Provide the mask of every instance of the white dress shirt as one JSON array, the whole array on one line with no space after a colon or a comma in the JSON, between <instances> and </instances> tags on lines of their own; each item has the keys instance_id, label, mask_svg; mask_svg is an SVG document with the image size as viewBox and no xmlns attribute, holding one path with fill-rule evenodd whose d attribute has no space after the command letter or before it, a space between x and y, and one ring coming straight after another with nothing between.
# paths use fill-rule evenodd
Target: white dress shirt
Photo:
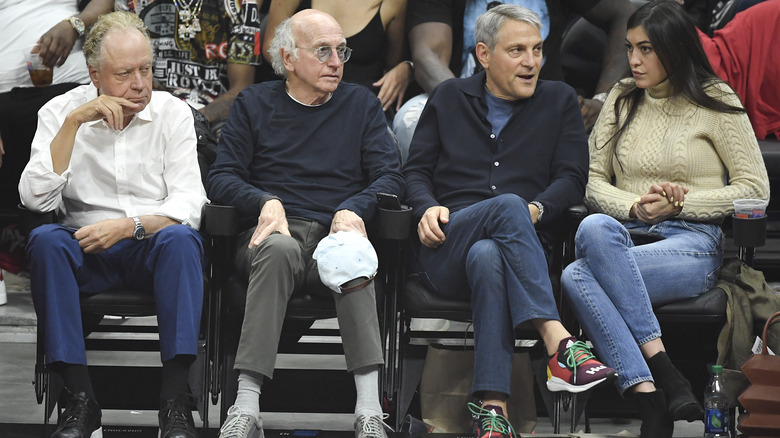
<instances>
[{"instance_id":1,"label":"white dress shirt","mask_svg":"<svg viewBox=\"0 0 780 438\"><path fill-rule=\"evenodd\" d=\"M193 115L188 105L165 92L154 91L148 105L121 131L110 129L104 120L85 123L78 129L69 166L61 175L54 173L50 150L50 144L71 111L98 96L94 85L83 85L53 99L39 110L38 126L32 145L31 158L22 175L19 185L20 196L24 206L33 211L46 212L58 209L61 225L78 228L103 220L145 215L165 216L197 229L200 224L202 206L208 202L201 180L197 157Z\"/></svg>"}]
</instances>

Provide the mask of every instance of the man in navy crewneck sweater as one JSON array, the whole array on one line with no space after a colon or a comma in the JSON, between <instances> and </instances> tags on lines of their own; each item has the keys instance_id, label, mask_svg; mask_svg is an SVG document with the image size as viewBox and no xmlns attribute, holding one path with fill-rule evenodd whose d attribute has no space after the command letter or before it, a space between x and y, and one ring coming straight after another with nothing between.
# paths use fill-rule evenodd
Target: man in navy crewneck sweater
<instances>
[{"instance_id":1,"label":"man in navy crewneck sweater","mask_svg":"<svg viewBox=\"0 0 780 438\"><path fill-rule=\"evenodd\" d=\"M476 419L477 438L514 436L506 418L515 327L530 319L542 337L549 355L547 387L554 391L580 392L607 380L615 372L594 359L587 346L569 334L560 322L549 276L545 251L536 230L555 222L568 207L583 201L588 158L585 130L574 89L561 82L538 81L542 57L541 21L532 11L519 6L505 4L486 11L476 22L477 56L485 71L468 78L445 81L432 92L413 137L405 170L407 201L419 220L417 266L423 281L440 295L457 300L470 299L474 323L475 359L472 392L482 405L469 404Z\"/></svg>"},{"instance_id":2,"label":"man in navy crewneck sweater","mask_svg":"<svg viewBox=\"0 0 780 438\"><path fill-rule=\"evenodd\" d=\"M230 409L220 437L258 437L262 434L258 397L263 378L272 378L281 329L289 297L300 288L329 290L320 283L313 254L318 243L330 233L354 231L366 238L366 226L376 210L378 191L402 195L403 185L397 150L386 125L379 100L365 87L340 82L349 53L342 29L332 17L319 11L305 10L279 24L270 52L276 72L287 77L284 81L258 84L243 91L235 101L217 149L217 157L207 180L211 200L236 207L247 229L237 239L236 259L238 273L248 278L245 315L235 363L240 378L236 402ZM383 430L377 382L379 365L384 363L378 323L373 281L362 288L340 287L340 293L329 291L335 302L348 371L354 372L357 394L355 426L360 438L368 431ZM348 249L344 251L345 259L354 253Z\"/></svg>"}]
</instances>

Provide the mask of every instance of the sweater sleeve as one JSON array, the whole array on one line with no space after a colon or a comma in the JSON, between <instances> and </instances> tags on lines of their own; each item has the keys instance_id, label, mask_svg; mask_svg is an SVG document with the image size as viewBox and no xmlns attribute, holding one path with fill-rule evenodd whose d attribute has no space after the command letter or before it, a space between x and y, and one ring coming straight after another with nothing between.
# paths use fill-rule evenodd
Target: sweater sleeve
<instances>
[{"instance_id":1,"label":"sweater sleeve","mask_svg":"<svg viewBox=\"0 0 780 438\"><path fill-rule=\"evenodd\" d=\"M339 210L346 209L354 212L367 223L372 219L376 211L378 203L377 193L388 193L403 198L403 179L400 172L399 155L394 142L388 130L384 115L379 101L371 93L364 93L366 104L359 107L368 109L367 122L363 129L362 143L360 147L361 153L361 161L364 173L368 176L368 185L361 191L342 202L333 213Z\"/></svg>"},{"instance_id":2,"label":"sweater sleeve","mask_svg":"<svg viewBox=\"0 0 780 438\"><path fill-rule=\"evenodd\" d=\"M689 192L685 197L684 207L678 218L702 221L719 220L733 212L733 199L754 198L769 200L769 183L766 168L752 127L746 113L729 113L710 111L713 115L707 119L710 125L708 131L712 133L710 140L720 159L728 172L728 184L720 188ZM741 106L739 99L725 83L720 83L710 88L709 93L730 105Z\"/></svg>"},{"instance_id":3,"label":"sweater sleeve","mask_svg":"<svg viewBox=\"0 0 780 438\"><path fill-rule=\"evenodd\" d=\"M630 220L629 213L632 206L639 194L620 189L613 185L615 152L612 139L617 129L614 107L620 86L615 86L609 94L589 139L590 165L585 197L585 204L590 210L603 213L622 221Z\"/></svg>"},{"instance_id":4,"label":"sweater sleeve","mask_svg":"<svg viewBox=\"0 0 780 438\"><path fill-rule=\"evenodd\" d=\"M249 183L250 168L253 158L255 141L253 137L251 127L257 117L253 117L248 104L248 96L249 90L244 90L236 99L231 109L230 115L223 130L217 148L217 154L216 159L209 172L207 184L208 193L215 203L234 206L241 216L258 216L265 201L274 198L273 194L264 191Z\"/></svg>"}]
</instances>

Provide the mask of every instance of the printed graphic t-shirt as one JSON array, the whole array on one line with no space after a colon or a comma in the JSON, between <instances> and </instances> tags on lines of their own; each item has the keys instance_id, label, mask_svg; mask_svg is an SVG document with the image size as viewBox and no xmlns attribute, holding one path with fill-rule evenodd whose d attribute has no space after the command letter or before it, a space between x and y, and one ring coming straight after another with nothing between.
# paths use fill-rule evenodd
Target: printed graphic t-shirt
<instances>
[{"instance_id":1,"label":"printed graphic t-shirt","mask_svg":"<svg viewBox=\"0 0 780 438\"><path fill-rule=\"evenodd\" d=\"M156 89L166 90L198 109L210 103L228 90L227 63L259 65L261 61L260 21L261 17L255 0L116 0L116 9L137 13L149 30L153 43L154 59L153 72ZM196 13L200 29L190 41L178 34L184 23L181 12L187 9Z\"/></svg>"}]
</instances>

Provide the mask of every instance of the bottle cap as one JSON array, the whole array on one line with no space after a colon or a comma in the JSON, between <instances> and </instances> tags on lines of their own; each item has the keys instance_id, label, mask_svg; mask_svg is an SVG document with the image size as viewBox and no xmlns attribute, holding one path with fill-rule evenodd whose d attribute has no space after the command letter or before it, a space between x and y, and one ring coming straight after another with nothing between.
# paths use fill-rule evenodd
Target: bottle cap
<instances>
[{"instance_id":1,"label":"bottle cap","mask_svg":"<svg viewBox=\"0 0 780 438\"><path fill-rule=\"evenodd\" d=\"M713 373L716 374L722 373L723 369L722 365L712 365L712 369L711 367Z\"/></svg>"}]
</instances>

